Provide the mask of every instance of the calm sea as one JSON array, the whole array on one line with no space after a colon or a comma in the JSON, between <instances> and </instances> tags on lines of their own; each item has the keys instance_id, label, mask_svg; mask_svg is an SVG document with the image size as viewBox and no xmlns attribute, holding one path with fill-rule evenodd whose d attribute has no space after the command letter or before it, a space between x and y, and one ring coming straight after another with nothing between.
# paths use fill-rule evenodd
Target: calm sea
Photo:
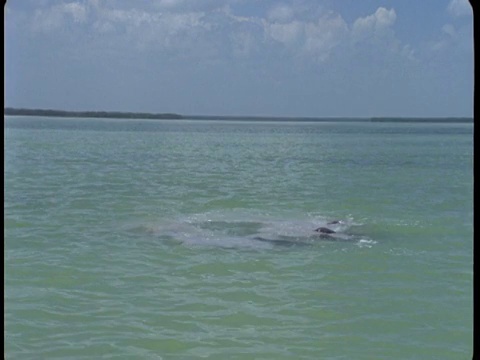
<instances>
[{"instance_id":1,"label":"calm sea","mask_svg":"<svg viewBox=\"0 0 480 360\"><path fill-rule=\"evenodd\" d=\"M6 359L378 359L467 359L473 356L473 125L463 123L269 122L66 119L5 116L4 190L5 350ZM313 230L322 225L338 232L323 238Z\"/></svg>"}]
</instances>

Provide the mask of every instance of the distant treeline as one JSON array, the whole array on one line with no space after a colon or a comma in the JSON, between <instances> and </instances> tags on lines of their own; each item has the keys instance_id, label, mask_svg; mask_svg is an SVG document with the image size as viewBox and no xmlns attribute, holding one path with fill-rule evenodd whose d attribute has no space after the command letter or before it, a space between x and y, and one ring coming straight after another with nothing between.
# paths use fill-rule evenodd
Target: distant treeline
<instances>
[{"instance_id":1,"label":"distant treeline","mask_svg":"<svg viewBox=\"0 0 480 360\"><path fill-rule=\"evenodd\" d=\"M91 118L111 118L134 119L183 119L181 115L170 113L148 113L126 112L98 111L71 111L44 109L4 108L4 115L38 116L55 117L68 117Z\"/></svg>"},{"instance_id":2,"label":"distant treeline","mask_svg":"<svg viewBox=\"0 0 480 360\"><path fill-rule=\"evenodd\" d=\"M391 117L355 118L329 117L318 118L316 117L284 117L262 116L234 116L212 115L182 115L171 113L149 113L127 112L99 111L63 111L65 110L10 108L8 107L4 109L4 115L36 116L55 117L101 118L138 119L178 119L201 120L220 120L243 121L286 121L309 122L349 122L353 121L358 122L411 122L434 123L472 123L474 118L460 117L445 117L441 118Z\"/></svg>"},{"instance_id":3,"label":"distant treeline","mask_svg":"<svg viewBox=\"0 0 480 360\"><path fill-rule=\"evenodd\" d=\"M413 117L409 118L397 117L375 117L370 119L370 121L375 122L418 122L441 123L473 123L473 118L463 117L453 117L431 118L417 118Z\"/></svg>"}]
</instances>

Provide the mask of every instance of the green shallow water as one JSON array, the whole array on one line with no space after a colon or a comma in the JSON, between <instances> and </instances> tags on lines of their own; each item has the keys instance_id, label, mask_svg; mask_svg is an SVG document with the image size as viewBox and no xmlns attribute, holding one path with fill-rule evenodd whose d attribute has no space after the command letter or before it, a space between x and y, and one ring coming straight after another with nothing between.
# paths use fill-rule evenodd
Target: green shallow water
<instances>
[{"instance_id":1,"label":"green shallow water","mask_svg":"<svg viewBox=\"0 0 480 360\"><path fill-rule=\"evenodd\" d=\"M16 359L142 358L155 359L294 359L448 359L471 358L473 349L473 217L472 124L319 123L105 120L5 117L4 231L5 237L5 357ZM342 219L337 239L320 239L312 230L334 219Z\"/></svg>"}]
</instances>

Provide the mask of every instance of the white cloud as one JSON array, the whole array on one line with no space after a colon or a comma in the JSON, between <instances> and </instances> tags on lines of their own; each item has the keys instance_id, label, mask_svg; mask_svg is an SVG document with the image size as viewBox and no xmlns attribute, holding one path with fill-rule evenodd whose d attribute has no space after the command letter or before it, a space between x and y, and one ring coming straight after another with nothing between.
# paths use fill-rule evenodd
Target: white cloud
<instances>
[{"instance_id":1,"label":"white cloud","mask_svg":"<svg viewBox=\"0 0 480 360\"><path fill-rule=\"evenodd\" d=\"M352 25L350 36L351 44L356 52L362 53L372 59L381 59L383 63L400 61L414 62L418 61L416 52L410 44L401 42L396 35L394 27L397 18L397 14L393 8L387 9L383 7L379 7L374 13L366 16L357 18Z\"/></svg>"},{"instance_id":2,"label":"white cloud","mask_svg":"<svg viewBox=\"0 0 480 360\"><path fill-rule=\"evenodd\" d=\"M305 27L305 23L298 21L292 21L288 23L275 23L265 22L264 27L266 34L274 40L281 43L285 45L292 45L297 43L303 35Z\"/></svg>"},{"instance_id":3,"label":"white cloud","mask_svg":"<svg viewBox=\"0 0 480 360\"><path fill-rule=\"evenodd\" d=\"M161 7L172 8L180 5L186 2L183 0L158 0L157 5Z\"/></svg>"},{"instance_id":4,"label":"white cloud","mask_svg":"<svg viewBox=\"0 0 480 360\"><path fill-rule=\"evenodd\" d=\"M442 31L446 34L452 37L454 37L456 35L456 31L454 26L451 24L446 24L442 27Z\"/></svg>"},{"instance_id":5,"label":"white cloud","mask_svg":"<svg viewBox=\"0 0 480 360\"><path fill-rule=\"evenodd\" d=\"M294 11L293 8L285 4L279 4L270 9L267 14L267 19L271 22L278 22L283 23L288 22L292 19L294 15Z\"/></svg>"},{"instance_id":6,"label":"white cloud","mask_svg":"<svg viewBox=\"0 0 480 360\"><path fill-rule=\"evenodd\" d=\"M235 33L231 35L231 40L233 51L233 55L241 57L248 57L251 53L255 47L255 39L252 33L246 32L238 32L240 33Z\"/></svg>"},{"instance_id":7,"label":"white cloud","mask_svg":"<svg viewBox=\"0 0 480 360\"><path fill-rule=\"evenodd\" d=\"M305 26L305 49L308 53L312 54L322 61L326 60L335 46L343 40L348 31L348 26L340 15L336 14L330 14L319 19L317 23L310 23Z\"/></svg>"},{"instance_id":8,"label":"white cloud","mask_svg":"<svg viewBox=\"0 0 480 360\"><path fill-rule=\"evenodd\" d=\"M113 33L115 30L115 28L110 22L106 21L97 21L93 23L93 30L101 34Z\"/></svg>"},{"instance_id":9,"label":"white cloud","mask_svg":"<svg viewBox=\"0 0 480 360\"><path fill-rule=\"evenodd\" d=\"M82 3L78 1L42 8L35 13L33 24L37 30L48 31L59 29L68 25L75 26L81 23L88 23L90 30L98 35L102 45L109 41L109 49L129 47L153 52L167 50L185 57L201 58L214 57L227 59L231 55L244 58L251 56L261 49L269 49L266 53L284 48L293 57L322 62L328 60L336 49L343 44L348 46L352 42L380 38L379 49L392 49L407 57L413 57L413 50L407 45L401 44L395 37L392 29L396 19L395 10L379 7L373 14L356 19L350 28L339 13L327 11L316 5L308 10L303 5L281 3L270 8L264 16L259 15L243 16L236 15L229 5L238 0L206 0L201 2L190 0L157 0L153 7L138 7L137 3L126 3L121 7L112 2L102 2L98 0L89 0Z\"/></svg>"},{"instance_id":10,"label":"white cloud","mask_svg":"<svg viewBox=\"0 0 480 360\"><path fill-rule=\"evenodd\" d=\"M460 26L456 27L452 24L448 23L442 27L442 31L436 40L430 42L428 49L434 52L442 51L446 51L453 52L459 49L463 49L469 53L473 51L472 32L472 28L468 26Z\"/></svg>"},{"instance_id":11,"label":"white cloud","mask_svg":"<svg viewBox=\"0 0 480 360\"><path fill-rule=\"evenodd\" d=\"M317 60L323 61L327 59L337 44L340 43L348 32L348 26L339 14L331 13L327 13L315 20L317 21L297 20L292 20L288 22L281 22L264 20L264 30L267 37L290 48L296 52L303 53L305 56L312 57ZM287 17L282 17L283 21Z\"/></svg>"},{"instance_id":12,"label":"white cloud","mask_svg":"<svg viewBox=\"0 0 480 360\"><path fill-rule=\"evenodd\" d=\"M200 12L190 12L186 13L176 12L166 12L158 11L154 12L135 9L130 9L126 10L120 9L98 8L94 25L94 29L100 33L122 35L119 41L141 49L146 49L167 48L171 49L180 48L184 49L187 44L190 44L205 31L205 25L202 20L204 14Z\"/></svg>"},{"instance_id":13,"label":"white cloud","mask_svg":"<svg viewBox=\"0 0 480 360\"><path fill-rule=\"evenodd\" d=\"M74 23L84 23L87 19L87 8L85 4L77 2L69 2L71 3L66 3L55 5L49 8L41 8L36 10L33 17L32 24L31 23L33 30L43 32L48 32L60 29L61 28L68 24L69 19L73 20Z\"/></svg>"},{"instance_id":14,"label":"white cloud","mask_svg":"<svg viewBox=\"0 0 480 360\"><path fill-rule=\"evenodd\" d=\"M414 61L418 60L416 59L416 55L414 49L408 44L405 45L404 44L400 51L400 54L404 57L410 60Z\"/></svg>"},{"instance_id":15,"label":"white cloud","mask_svg":"<svg viewBox=\"0 0 480 360\"><path fill-rule=\"evenodd\" d=\"M67 3L67 4L60 5L64 8L62 9L65 14L67 14L71 15L75 23L76 22L85 22L85 21L87 17L87 11L84 5L83 4L75 3Z\"/></svg>"},{"instance_id":16,"label":"white cloud","mask_svg":"<svg viewBox=\"0 0 480 360\"><path fill-rule=\"evenodd\" d=\"M451 0L447 8L448 11L452 16L457 17L469 15L473 14L472 13L472 9L470 4L468 0Z\"/></svg>"},{"instance_id":17,"label":"white cloud","mask_svg":"<svg viewBox=\"0 0 480 360\"><path fill-rule=\"evenodd\" d=\"M382 7L379 7L374 14L369 15L365 17L361 17L356 20L353 25L352 30L353 36L358 39L362 39L374 35L380 36L384 33L389 31L387 30L395 23L396 19L396 13L393 8L389 10Z\"/></svg>"},{"instance_id":18,"label":"white cloud","mask_svg":"<svg viewBox=\"0 0 480 360\"><path fill-rule=\"evenodd\" d=\"M32 21L32 28L34 31L45 32L49 32L57 29L61 27L64 21L62 12L57 9L53 9L49 11L41 10L43 9L39 9L35 11Z\"/></svg>"},{"instance_id":19,"label":"white cloud","mask_svg":"<svg viewBox=\"0 0 480 360\"><path fill-rule=\"evenodd\" d=\"M212 11L221 8L228 7L230 1L220 0L157 0L152 2L155 7L163 11L178 12L185 12L208 11Z\"/></svg>"}]
</instances>

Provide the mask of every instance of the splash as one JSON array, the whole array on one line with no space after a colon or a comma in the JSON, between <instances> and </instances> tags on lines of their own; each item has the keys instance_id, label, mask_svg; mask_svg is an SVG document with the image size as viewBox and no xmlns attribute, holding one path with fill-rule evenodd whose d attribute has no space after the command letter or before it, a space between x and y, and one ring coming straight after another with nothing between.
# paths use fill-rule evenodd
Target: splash
<instances>
[{"instance_id":1,"label":"splash","mask_svg":"<svg viewBox=\"0 0 480 360\"><path fill-rule=\"evenodd\" d=\"M351 228L363 225L354 221L353 217L348 217L340 219L334 219L318 215L307 215L303 218L290 214L272 215L268 213L255 213L244 211L226 212L210 212L179 217L174 219L168 219L162 220L157 223L144 226L146 231L160 238L193 246L217 246L229 248L245 247L262 248L270 248L278 246L310 246L321 243L330 242L348 242L355 243L360 246L372 246L376 241L350 232ZM319 236L314 230L319 227L327 227L336 232L326 237Z\"/></svg>"}]
</instances>

